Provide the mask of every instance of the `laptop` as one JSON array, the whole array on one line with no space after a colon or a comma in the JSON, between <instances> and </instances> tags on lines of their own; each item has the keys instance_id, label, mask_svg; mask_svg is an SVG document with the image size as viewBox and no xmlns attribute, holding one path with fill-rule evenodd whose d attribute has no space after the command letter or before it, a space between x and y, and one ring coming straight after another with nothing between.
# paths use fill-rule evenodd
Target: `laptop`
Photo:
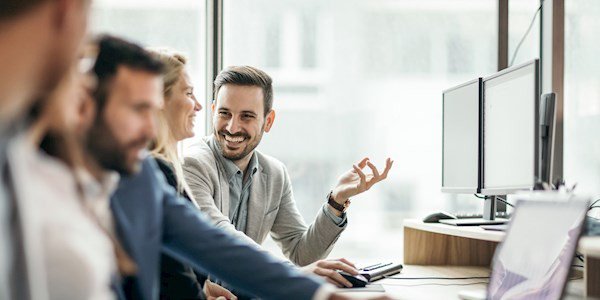
<instances>
[{"instance_id":1,"label":"laptop","mask_svg":"<svg viewBox=\"0 0 600 300\"><path fill-rule=\"evenodd\" d=\"M569 201L521 201L517 203L515 210L504 241L498 246L493 259L490 280L486 291L464 291L459 293L460 299L560 299L563 295L580 235L582 231L588 205L587 199L576 198Z\"/></svg>"}]
</instances>

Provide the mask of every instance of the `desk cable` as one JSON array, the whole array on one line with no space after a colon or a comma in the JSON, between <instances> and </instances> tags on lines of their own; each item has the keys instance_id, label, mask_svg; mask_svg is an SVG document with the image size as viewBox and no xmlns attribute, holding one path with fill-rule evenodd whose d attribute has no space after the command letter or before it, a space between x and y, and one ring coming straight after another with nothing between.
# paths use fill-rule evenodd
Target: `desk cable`
<instances>
[{"instance_id":1,"label":"desk cable","mask_svg":"<svg viewBox=\"0 0 600 300\"><path fill-rule=\"evenodd\" d=\"M600 202L600 199L596 199L598 200L593 201L590 205L588 209L588 211L593 209L594 208L600 207L600 203L599 205L595 205L599 202Z\"/></svg>"},{"instance_id":2,"label":"desk cable","mask_svg":"<svg viewBox=\"0 0 600 300\"><path fill-rule=\"evenodd\" d=\"M401 277L385 276L383 277L387 279L404 280L461 280L480 279L487 279L491 278L489 276L469 277Z\"/></svg>"},{"instance_id":3,"label":"desk cable","mask_svg":"<svg viewBox=\"0 0 600 300\"><path fill-rule=\"evenodd\" d=\"M506 205L514 208L514 205L510 203L505 199L498 196L495 196L495 200L498 201L502 202L502 203L506 204ZM480 199L485 199L483 200L489 199L490 196L481 196L477 194L472 194L476 197Z\"/></svg>"},{"instance_id":4,"label":"desk cable","mask_svg":"<svg viewBox=\"0 0 600 300\"><path fill-rule=\"evenodd\" d=\"M484 284L488 284L488 281L476 281L478 282L462 283L431 283L411 284L391 284L387 283L384 285L395 286L407 287L424 286L464 286L473 285Z\"/></svg>"},{"instance_id":5,"label":"desk cable","mask_svg":"<svg viewBox=\"0 0 600 300\"><path fill-rule=\"evenodd\" d=\"M512 66L516 58L520 48L531 30L535 22L537 15L539 14L543 7L544 3L545 0L541 0L539 6L536 10L531 20L531 22L525 33L524 33L515 50L509 63L508 67Z\"/></svg>"},{"instance_id":6,"label":"desk cable","mask_svg":"<svg viewBox=\"0 0 600 300\"><path fill-rule=\"evenodd\" d=\"M435 286L464 286L482 284L488 284L490 276L460 277L400 277L384 276L385 279L404 280L460 280L489 279L485 281L470 282L466 283L428 283L406 284L392 284L386 283L386 285L397 286L411 287L416 286L428 286L426 285Z\"/></svg>"}]
</instances>

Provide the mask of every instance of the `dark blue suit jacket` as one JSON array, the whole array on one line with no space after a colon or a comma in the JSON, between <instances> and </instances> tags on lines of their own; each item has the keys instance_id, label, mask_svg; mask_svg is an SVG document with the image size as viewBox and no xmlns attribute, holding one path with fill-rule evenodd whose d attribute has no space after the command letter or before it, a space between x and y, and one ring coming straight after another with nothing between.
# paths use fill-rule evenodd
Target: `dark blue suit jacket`
<instances>
[{"instance_id":1,"label":"dark blue suit jacket","mask_svg":"<svg viewBox=\"0 0 600 300\"><path fill-rule=\"evenodd\" d=\"M266 299L311 299L321 284L319 280L305 276L269 255L211 225L207 219L189 202L179 198L175 190L167 184L163 175L152 158L143 160L141 173L131 176L122 178L116 191L111 198L111 207L115 220L117 233L125 249L136 263L139 270L134 281L128 281L129 292L133 289L133 297L144 299L158 299L160 256L161 250L199 270L209 273L242 291ZM120 296L124 290L119 290Z\"/></svg>"}]
</instances>

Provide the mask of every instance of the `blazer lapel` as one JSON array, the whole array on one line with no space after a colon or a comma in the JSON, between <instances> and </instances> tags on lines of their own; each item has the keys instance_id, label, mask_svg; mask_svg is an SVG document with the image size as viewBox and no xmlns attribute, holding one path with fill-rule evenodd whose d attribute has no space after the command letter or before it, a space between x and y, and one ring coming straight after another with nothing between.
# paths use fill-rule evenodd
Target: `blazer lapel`
<instances>
[{"instance_id":1,"label":"blazer lapel","mask_svg":"<svg viewBox=\"0 0 600 300\"><path fill-rule=\"evenodd\" d=\"M254 240L258 241L262 232L262 227L267 207L267 199L266 194L267 188L268 176L262 172L262 169L259 165L259 171L260 176L254 176L251 188L251 194L249 198L248 209L248 217L246 229L246 234Z\"/></svg>"},{"instance_id":2,"label":"blazer lapel","mask_svg":"<svg viewBox=\"0 0 600 300\"><path fill-rule=\"evenodd\" d=\"M135 236L131 230L131 226L126 215L125 214L124 210L121 206L123 205L114 194L110 199L111 201L111 210L113 215L116 232L122 245L125 249L130 255L134 255L135 248L131 246L131 241L135 239Z\"/></svg>"},{"instance_id":3,"label":"blazer lapel","mask_svg":"<svg viewBox=\"0 0 600 300\"><path fill-rule=\"evenodd\" d=\"M220 200L218 204L221 213L229 218L229 205L230 201L229 196L229 183L227 178L226 173L222 165L217 164L219 174L220 196Z\"/></svg>"}]
</instances>

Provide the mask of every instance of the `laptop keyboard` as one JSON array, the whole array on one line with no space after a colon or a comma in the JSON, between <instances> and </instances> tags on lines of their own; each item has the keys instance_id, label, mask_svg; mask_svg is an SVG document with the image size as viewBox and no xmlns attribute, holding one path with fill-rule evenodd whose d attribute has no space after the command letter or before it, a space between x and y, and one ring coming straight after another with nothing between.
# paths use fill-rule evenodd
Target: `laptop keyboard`
<instances>
[{"instance_id":1,"label":"laptop keyboard","mask_svg":"<svg viewBox=\"0 0 600 300\"><path fill-rule=\"evenodd\" d=\"M387 263L380 263L362 268L358 270L362 271L369 272L374 270L388 266L392 264L391 262Z\"/></svg>"}]
</instances>

